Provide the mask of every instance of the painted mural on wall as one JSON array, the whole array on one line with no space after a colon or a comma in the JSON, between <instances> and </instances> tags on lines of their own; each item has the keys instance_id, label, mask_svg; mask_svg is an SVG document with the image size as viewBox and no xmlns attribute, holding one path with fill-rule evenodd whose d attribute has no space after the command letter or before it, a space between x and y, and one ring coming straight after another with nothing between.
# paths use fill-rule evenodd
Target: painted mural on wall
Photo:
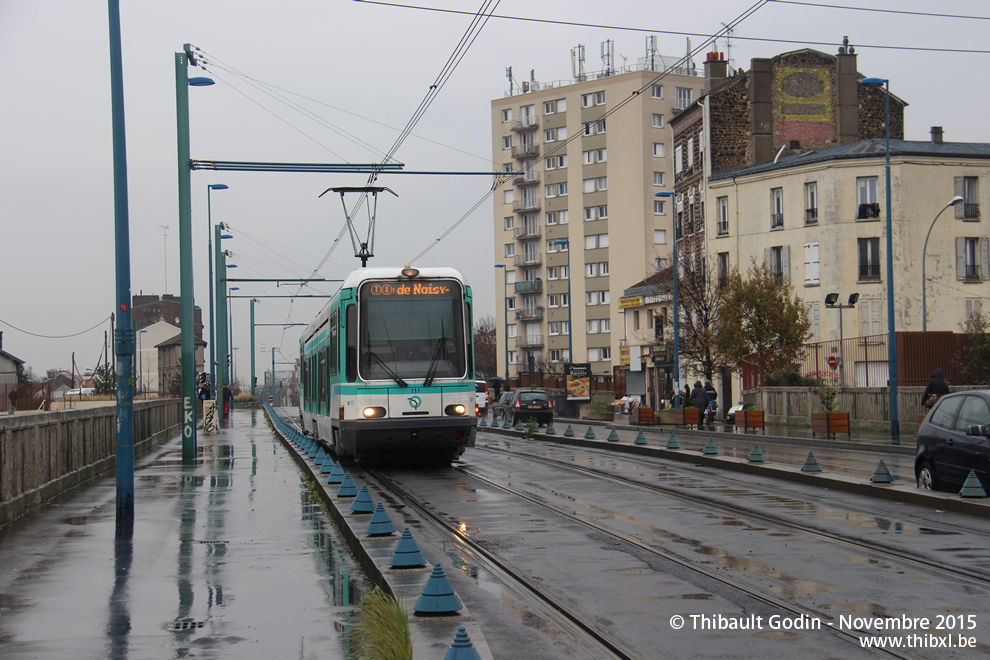
<instances>
[{"instance_id":1,"label":"painted mural on wall","mask_svg":"<svg viewBox=\"0 0 990 660\"><path fill-rule=\"evenodd\" d=\"M798 141L802 147L823 147L832 143L833 127L833 105L831 72L829 68L787 67L778 67L775 72L776 111L777 121L775 143L788 144L792 141Z\"/></svg>"}]
</instances>

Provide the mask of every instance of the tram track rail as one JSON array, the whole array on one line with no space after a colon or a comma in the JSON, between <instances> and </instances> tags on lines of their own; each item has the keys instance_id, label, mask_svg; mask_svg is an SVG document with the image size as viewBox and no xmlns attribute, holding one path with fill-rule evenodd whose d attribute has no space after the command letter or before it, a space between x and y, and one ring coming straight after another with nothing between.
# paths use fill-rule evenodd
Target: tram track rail
<instances>
[{"instance_id":1,"label":"tram track rail","mask_svg":"<svg viewBox=\"0 0 990 660\"><path fill-rule=\"evenodd\" d=\"M645 483L592 468L570 464L562 461L511 451L488 448L480 448L484 452L501 452L520 458L602 479L648 492L673 497L687 503L704 507L730 515L749 519L763 524L776 526L810 538L880 555L886 558L908 563L916 567L954 577L970 580L990 587L990 576L926 559L907 552L822 530L808 527L782 518L759 513L749 508L718 503L706 498L684 492L680 489ZM848 509L856 509L855 505L835 501L833 505ZM459 467L461 471L488 482L487 478ZM789 497L794 497L794 493L787 493ZM932 524L929 520L924 524Z\"/></svg>"},{"instance_id":2,"label":"tram track rail","mask_svg":"<svg viewBox=\"0 0 990 660\"><path fill-rule=\"evenodd\" d=\"M723 585L753 600L794 616L822 619L831 618L815 610L792 603L745 584L673 553L647 544L632 536L601 525L586 517L569 511L515 488L500 484L461 465L453 467L456 471L583 526L597 533ZM477 542L457 525L380 471L370 469L368 473L415 511L441 527L460 542L492 564L531 594L556 612L618 658L638 658L639 654L631 652L618 641L612 639L595 625L547 592L520 570L483 545ZM860 643L860 636L872 634L866 631L849 631L830 625L827 630L857 647ZM871 650L886 656L910 660L915 657L892 649L878 647Z\"/></svg>"}]
</instances>

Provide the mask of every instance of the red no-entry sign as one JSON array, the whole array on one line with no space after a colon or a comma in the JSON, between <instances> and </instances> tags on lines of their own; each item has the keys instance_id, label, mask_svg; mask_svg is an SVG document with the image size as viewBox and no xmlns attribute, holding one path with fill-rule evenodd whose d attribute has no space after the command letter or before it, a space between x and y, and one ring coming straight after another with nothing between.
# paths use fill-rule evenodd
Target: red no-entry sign
<instances>
[{"instance_id":1,"label":"red no-entry sign","mask_svg":"<svg viewBox=\"0 0 990 660\"><path fill-rule=\"evenodd\" d=\"M827 361L829 367L834 370L837 368L838 364L838 359L834 356L830 356Z\"/></svg>"},{"instance_id":2,"label":"red no-entry sign","mask_svg":"<svg viewBox=\"0 0 990 660\"><path fill-rule=\"evenodd\" d=\"M274 401L273 396L269 396L267 399L267 400L269 404L273 404Z\"/></svg>"}]
</instances>

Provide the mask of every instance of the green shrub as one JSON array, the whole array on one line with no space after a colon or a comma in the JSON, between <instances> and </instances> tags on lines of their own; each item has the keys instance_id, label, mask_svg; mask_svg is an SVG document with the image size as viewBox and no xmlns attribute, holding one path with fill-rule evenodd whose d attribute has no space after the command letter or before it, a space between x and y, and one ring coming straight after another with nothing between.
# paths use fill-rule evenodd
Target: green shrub
<instances>
[{"instance_id":1,"label":"green shrub","mask_svg":"<svg viewBox=\"0 0 990 660\"><path fill-rule=\"evenodd\" d=\"M350 635L350 646L353 658L373 660L412 660L413 654L407 614L400 604L376 587L362 599L355 626Z\"/></svg>"}]
</instances>

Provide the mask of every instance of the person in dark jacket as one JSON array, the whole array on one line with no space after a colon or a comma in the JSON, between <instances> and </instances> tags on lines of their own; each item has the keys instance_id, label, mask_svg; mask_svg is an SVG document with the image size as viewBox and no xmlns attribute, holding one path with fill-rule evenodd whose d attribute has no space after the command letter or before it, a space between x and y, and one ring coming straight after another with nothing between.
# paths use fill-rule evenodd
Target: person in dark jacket
<instances>
[{"instance_id":1,"label":"person in dark jacket","mask_svg":"<svg viewBox=\"0 0 990 660\"><path fill-rule=\"evenodd\" d=\"M922 401L926 408L931 408L940 397L950 392L949 388L944 378L943 369L935 369L932 373L922 397ZM929 397L934 394L936 396L929 405Z\"/></svg>"},{"instance_id":2,"label":"person in dark jacket","mask_svg":"<svg viewBox=\"0 0 990 660\"><path fill-rule=\"evenodd\" d=\"M708 395L700 380L695 383L694 388L691 393L691 400L693 405L698 408L700 412L699 423L699 429L703 429L704 415L705 410L708 405Z\"/></svg>"},{"instance_id":3,"label":"person in dark jacket","mask_svg":"<svg viewBox=\"0 0 990 660\"><path fill-rule=\"evenodd\" d=\"M710 411L711 418L714 420L716 416L717 406L717 392L710 380L705 380L704 387L708 400L706 406Z\"/></svg>"}]
</instances>

